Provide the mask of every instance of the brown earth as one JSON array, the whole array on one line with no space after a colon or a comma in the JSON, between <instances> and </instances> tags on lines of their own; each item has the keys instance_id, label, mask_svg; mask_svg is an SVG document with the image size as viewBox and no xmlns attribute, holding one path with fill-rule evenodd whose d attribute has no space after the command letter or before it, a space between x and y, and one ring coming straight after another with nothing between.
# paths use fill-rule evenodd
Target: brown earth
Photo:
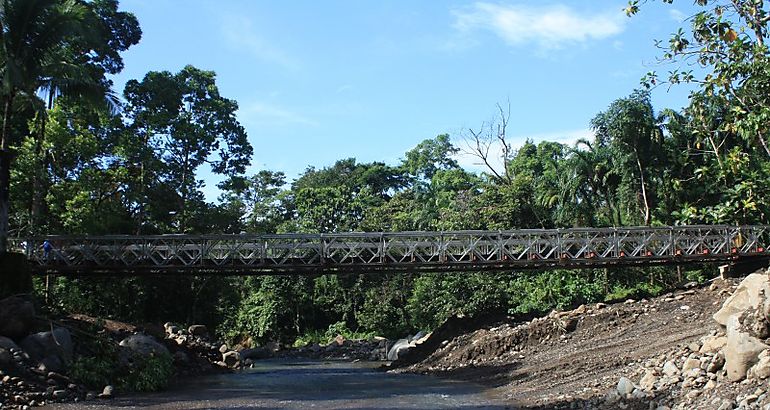
<instances>
[{"instance_id":1,"label":"brown earth","mask_svg":"<svg viewBox=\"0 0 770 410\"><path fill-rule=\"evenodd\" d=\"M696 408L681 404L679 398L689 391L680 383L669 389L652 392L642 399L617 402L604 398L617 387L620 377L627 377L637 385L645 368L689 352L688 348L697 350L699 338L722 331L711 317L721 306L740 280L716 280L710 284L683 289L655 298L609 304L583 305L572 311L553 312L547 316L527 321L511 318L473 325L470 319L452 319L435 331L425 343L412 350L404 359L391 364L394 372L414 372L480 382L493 388L517 406L529 408L655 408L660 405ZM726 382L708 392L716 399L726 398L734 400L744 391L754 391L754 384L746 382L736 387ZM718 402L703 394L701 403Z\"/></svg>"}]
</instances>

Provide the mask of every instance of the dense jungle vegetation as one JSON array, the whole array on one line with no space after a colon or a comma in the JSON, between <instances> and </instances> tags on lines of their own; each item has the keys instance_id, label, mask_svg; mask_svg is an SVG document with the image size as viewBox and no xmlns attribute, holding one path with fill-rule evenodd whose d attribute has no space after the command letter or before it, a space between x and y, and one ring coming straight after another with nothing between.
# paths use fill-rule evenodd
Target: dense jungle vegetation
<instances>
[{"instance_id":1,"label":"dense jungle vegetation","mask_svg":"<svg viewBox=\"0 0 770 410\"><path fill-rule=\"evenodd\" d=\"M589 122L596 137L570 146L547 141L516 146L505 134L519 120L506 104L498 104L493 120L462 135L429 137L404 154L400 163L362 163L346 157L325 168L310 167L292 181L277 169L245 174L254 151L236 116L237 102L219 94L215 73L188 65L178 73L150 71L141 79L129 81L119 96L107 77L123 69L120 53L139 43L142 31L134 15L120 11L116 0L1 0L0 5L0 100L4 112L0 153L0 252L5 252L6 238L53 234L282 233L536 228L720 223L739 224L770 222L770 132L770 54L766 43L770 13L762 0L698 1L700 11L661 48L661 58L676 67L664 78L649 72L638 89L611 102ZM309 276L86 279L55 278L50 288L50 309L138 322L165 321L209 324L231 339L278 340L289 344L352 331L392 337L435 326L450 314L520 313L655 292L682 281L702 278L703 271L672 272L670 268L572 271ZM652 107L650 88L687 83L694 87L688 106L679 110ZM222 178L218 202L206 202L198 170L208 167ZM462 151L488 165L486 172L474 173L460 167L455 159ZM645 7L666 7L633 0L625 11L631 16Z\"/></svg>"}]
</instances>

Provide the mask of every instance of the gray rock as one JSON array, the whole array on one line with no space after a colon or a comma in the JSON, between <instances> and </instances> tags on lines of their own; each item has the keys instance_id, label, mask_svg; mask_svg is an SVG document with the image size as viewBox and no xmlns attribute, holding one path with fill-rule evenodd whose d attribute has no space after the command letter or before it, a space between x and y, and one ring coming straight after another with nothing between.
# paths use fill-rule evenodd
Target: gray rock
<instances>
[{"instance_id":1,"label":"gray rock","mask_svg":"<svg viewBox=\"0 0 770 410\"><path fill-rule=\"evenodd\" d=\"M409 342L420 340L428 334L428 332L424 331L419 331L418 333L413 336L408 338Z\"/></svg>"},{"instance_id":2,"label":"gray rock","mask_svg":"<svg viewBox=\"0 0 770 410\"><path fill-rule=\"evenodd\" d=\"M225 353L224 352L222 360L224 362L226 366L231 367L235 367L240 362L241 358L239 353L235 351L229 351Z\"/></svg>"},{"instance_id":3,"label":"gray rock","mask_svg":"<svg viewBox=\"0 0 770 410\"><path fill-rule=\"evenodd\" d=\"M672 361L666 361L663 367L663 373L668 376L674 376L678 374L679 374L679 370L675 363Z\"/></svg>"},{"instance_id":4,"label":"gray rock","mask_svg":"<svg viewBox=\"0 0 770 410\"><path fill-rule=\"evenodd\" d=\"M623 397L633 392L635 387L631 381L625 377L621 377L617 384L617 392Z\"/></svg>"},{"instance_id":5,"label":"gray rock","mask_svg":"<svg viewBox=\"0 0 770 410\"><path fill-rule=\"evenodd\" d=\"M60 400L65 398L67 395L67 391L65 390L54 390L52 393L52 398L56 400Z\"/></svg>"},{"instance_id":6,"label":"gray rock","mask_svg":"<svg viewBox=\"0 0 770 410\"><path fill-rule=\"evenodd\" d=\"M685 372L695 369L700 369L700 360L689 358L684 363L682 367L682 371Z\"/></svg>"},{"instance_id":7,"label":"gray rock","mask_svg":"<svg viewBox=\"0 0 770 410\"><path fill-rule=\"evenodd\" d=\"M6 366L12 362L13 361L13 357L9 350L4 348L0 347L0 367L2 367Z\"/></svg>"},{"instance_id":8,"label":"gray rock","mask_svg":"<svg viewBox=\"0 0 770 410\"><path fill-rule=\"evenodd\" d=\"M657 381L657 377L653 371L648 370L639 382L639 386L643 389L649 391L653 390Z\"/></svg>"},{"instance_id":9,"label":"gray rock","mask_svg":"<svg viewBox=\"0 0 770 410\"><path fill-rule=\"evenodd\" d=\"M119 345L128 349L137 354L144 356L164 354L170 354L167 348L151 336L142 334L134 334L122 340Z\"/></svg>"},{"instance_id":10,"label":"gray rock","mask_svg":"<svg viewBox=\"0 0 770 410\"><path fill-rule=\"evenodd\" d=\"M698 352L703 353L711 353L716 352L722 349L726 345L727 341L726 336L710 336L704 340L703 344Z\"/></svg>"},{"instance_id":11,"label":"gray rock","mask_svg":"<svg viewBox=\"0 0 770 410\"><path fill-rule=\"evenodd\" d=\"M387 356L387 360L392 361L397 360L401 354L411 348L410 341L409 339L400 339L394 343L388 351Z\"/></svg>"},{"instance_id":12,"label":"gray rock","mask_svg":"<svg viewBox=\"0 0 770 410\"><path fill-rule=\"evenodd\" d=\"M15 349L19 349L19 346L11 339L7 337L1 336L0 337L0 348L3 348L9 350Z\"/></svg>"},{"instance_id":13,"label":"gray rock","mask_svg":"<svg viewBox=\"0 0 770 410\"><path fill-rule=\"evenodd\" d=\"M74 349L70 332L64 328L56 328L51 332L41 332L30 335L23 339L19 346L35 361L44 364L47 370L54 371L61 371L65 365L71 361Z\"/></svg>"},{"instance_id":14,"label":"gray rock","mask_svg":"<svg viewBox=\"0 0 770 410\"><path fill-rule=\"evenodd\" d=\"M204 325L191 325L188 329L189 334L196 336L207 336L208 334L208 330L206 326Z\"/></svg>"},{"instance_id":15,"label":"gray rock","mask_svg":"<svg viewBox=\"0 0 770 410\"><path fill-rule=\"evenodd\" d=\"M97 397L104 398L111 398L114 394L114 388L112 385L108 385L104 387L103 392Z\"/></svg>"},{"instance_id":16,"label":"gray rock","mask_svg":"<svg viewBox=\"0 0 770 410\"><path fill-rule=\"evenodd\" d=\"M722 308L713 316L714 320L723 326L728 326L728 322L731 316L739 315L749 309L754 308L758 308L763 303L765 295L770 295L770 282L766 273L754 273L747 276L739 285L735 291L723 304Z\"/></svg>"},{"instance_id":17,"label":"gray rock","mask_svg":"<svg viewBox=\"0 0 770 410\"><path fill-rule=\"evenodd\" d=\"M749 376L752 377L762 379L767 379L770 375L770 350L765 350L760 353L758 357L758 361L749 371Z\"/></svg>"},{"instance_id":18,"label":"gray rock","mask_svg":"<svg viewBox=\"0 0 770 410\"><path fill-rule=\"evenodd\" d=\"M733 315L728 319L727 334L727 346L723 349L725 357L725 367L727 371L728 379L734 382L742 380L746 377L748 371L758 360L759 354L770 347L758 339L741 330L738 315Z\"/></svg>"},{"instance_id":19,"label":"gray rock","mask_svg":"<svg viewBox=\"0 0 770 410\"><path fill-rule=\"evenodd\" d=\"M50 372L58 372L62 371L66 368L65 364L59 356L54 355L50 355L42 359L38 364L38 370L43 373Z\"/></svg>"},{"instance_id":20,"label":"gray rock","mask_svg":"<svg viewBox=\"0 0 770 410\"><path fill-rule=\"evenodd\" d=\"M0 336L5 336L13 339L18 340L28 335L32 328L34 323L35 310L32 302L16 295L7 298L0 300Z\"/></svg>"}]
</instances>

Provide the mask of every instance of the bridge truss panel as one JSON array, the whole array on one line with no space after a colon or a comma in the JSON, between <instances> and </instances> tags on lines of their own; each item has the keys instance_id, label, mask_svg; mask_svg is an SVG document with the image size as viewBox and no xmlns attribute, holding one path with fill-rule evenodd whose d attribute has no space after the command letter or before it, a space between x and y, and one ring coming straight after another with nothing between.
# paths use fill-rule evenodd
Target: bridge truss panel
<instances>
[{"instance_id":1,"label":"bridge truss panel","mask_svg":"<svg viewBox=\"0 0 770 410\"><path fill-rule=\"evenodd\" d=\"M166 235L144 236L56 236L29 239L17 238L10 240L11 249L25 253L40 273L120 272L125 273L200 273L219 272L239 274L369 272L500 270L519 268L568 267L596 267L645 263L679 263L683 262L729 260L742 257L770 256L770 225L749 226L702 225L697 226L551 229L535 230L361 233L254 235ZM40 245L46 239L54 246L47 255Z\"/></svg>"}]
</instances>

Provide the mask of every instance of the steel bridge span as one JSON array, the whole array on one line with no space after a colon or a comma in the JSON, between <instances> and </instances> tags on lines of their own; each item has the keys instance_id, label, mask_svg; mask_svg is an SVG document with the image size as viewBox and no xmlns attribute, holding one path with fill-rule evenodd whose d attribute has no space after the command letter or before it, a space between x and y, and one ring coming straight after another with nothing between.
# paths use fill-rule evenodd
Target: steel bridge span
<instances>
[{"instance_id":1,"label":"steel bridge span","mask_svg":"<svg viewBox=\"0 0 770 410\"><path fill-rule=\"evenodd\" d=\"M84 275L97 274L143 275L148 274L220 274L224 275L311 274L402 272L497 271L524 269L575 268L756 260L770 257L770 225L736 226L705 225L693 226L548 229L531 229L500 231L472 231L251 235L63 236L11 239L11 247L26 254L36 274ZM45 239L53 245L47 253L41 245Z\"/></svg>"}]
</instances>

